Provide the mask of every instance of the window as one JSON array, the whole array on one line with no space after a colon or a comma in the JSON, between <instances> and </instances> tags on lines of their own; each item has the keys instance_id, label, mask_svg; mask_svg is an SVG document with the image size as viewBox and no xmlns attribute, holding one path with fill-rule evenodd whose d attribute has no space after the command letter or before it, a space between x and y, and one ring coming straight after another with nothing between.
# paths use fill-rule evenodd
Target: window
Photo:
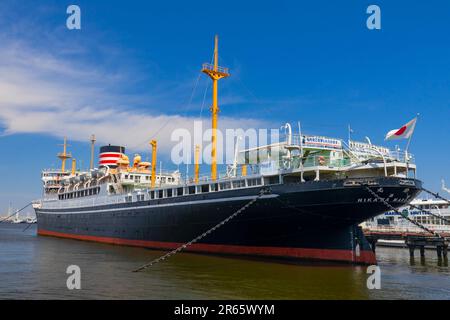
<instances>
[{"instance_id":1,"label":"window","mask_svg":"<svg viewBox=\"0 0 450 320\"><path fill-rule=\"evenodd\" d=\"M218 191L218 184L216 183L210 185L210 190L211 192Z\"/></svg>"},{"instance_id":2,"label":"window","mask_svg":"<svg viewBox=\"0 0 450 320\"><path fill-rule=\"evenodd\" d=\"M226 190L231 188L231 183L229 182L223 182L219 184L220 190Z\"/></svg>"},{"instance_id":3,"label":"window","mask_svg":"<svg viewBox=\"0 0 450 320\"><path fill-rule=\"evenodd\" d=\"M203 185L201 185L200 188L202 193L206 193L209 192L209 185L207 184Z\"/></svg>"},{"instance_id":4,"label":"window","mask_svg":"<svg viewBox=\"0 0 450 320\"><path fill-rule=\"evenodd\" d=\"M127 203L131 203L132 201L132 196L126 196L125 199L126 204Z\"/></svg>"},{"instance_id":5,"label":"window","mask_svg":"<svg viewBox=\"0 0 450 320\"><path fill-rule=\"evenodd\" d=\"M183 187L179 187L178 189L177 187L177 194L178 196L182 196L183 194Z\"/></svg>"},{"instance_id":6,"label":"window","mask_svg":"<svg viewBox=\"0 0 450 320\"><path fill-rule=\"evenodd\" d=\"M240 188L245 187L245 180L237 180L232 182L233 188Z\"/></svg>"},{"instance_id":7,"label":"window","mask_svg":"<svg viewBox=\"0 0 450 320\"><path fill-rule=\"evenodd\" d=\"M172 193L174 191L171 189L167 189L167 197L172 197Z\"/></svg>"},{"instance_id":8,"label":"window","mask_svg":"<svg viewBox=\"0 0 450 320\"><path fill-rule=\"evenodd\" d=\"M155 191L150 191L150 199L155 199Z\"/></svg>"},{"instance_id":9,"label":"window","mask_svg":"<svg viewBox=\"0 0 450 320\"><path fill-rule=\"evenodd\" d=\"M144 201L144 194L139 194L136 196L137 200L138 201Z\"/></svg>"},{"instance_id":10,"label":"window","mask_svg":"<svg viewBox=\"0 0 450 320\"><path fill-rule=\"evenodd\" d=\"M279 182L279 177L278 175L276 176L271 176L263 178L265 179L265 184L278 184Z\"/></svg>"},{"instance_id":11,"label":"window","mask_svg":"<svg viewBox=\"0 0 450 320\"><path fill-rule=\"evenodd\" d=\"M251 178L253 179L248 179L247 182L248 186L254 186L261 185L261 178Z\"/></svg>"},{"instance_id":12,"label":"window","mask_svg":"<svg viewBox=\"0 0 450 320\"><path fill-rule=\"evenodd\" d=\"M190 186L188 189L188 193L191 194L195 194L195 186Z\"/></svg>"},{"instance_id":13,"label":"window","mask_svg":"<svg viewBox=\"0 0 450 320\"><path fill-rule=\"evenodd\" d=\"M159 199L163 198L163 190L159 190L158 193L158 197Z\"/></svg>"}]
</instances>

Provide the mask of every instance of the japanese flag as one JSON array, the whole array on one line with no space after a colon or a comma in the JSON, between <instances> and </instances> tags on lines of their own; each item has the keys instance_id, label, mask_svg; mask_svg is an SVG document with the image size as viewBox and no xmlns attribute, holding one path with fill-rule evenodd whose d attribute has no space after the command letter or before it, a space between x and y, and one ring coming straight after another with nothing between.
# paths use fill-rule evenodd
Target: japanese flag
<instances>
[{"instance_id":1,"label":"japanese flag","mask_svg":"<svg viewBox=\"0 0 450 320\"><path fill-rule=\"evenodd\" d=\"M385 138L385 140L386 140L407 139L411 137L415 128L417 117L416 117L403 126L401 128L392 130L388 132Z\"/></svg>"}]
</instances>

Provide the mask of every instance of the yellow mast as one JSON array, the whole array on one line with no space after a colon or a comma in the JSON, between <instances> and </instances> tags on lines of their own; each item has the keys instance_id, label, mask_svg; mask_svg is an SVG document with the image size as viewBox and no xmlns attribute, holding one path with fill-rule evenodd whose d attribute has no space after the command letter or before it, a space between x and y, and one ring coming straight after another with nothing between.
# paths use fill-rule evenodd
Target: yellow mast
<instances>
[{"instance_id":1,"label":"yellow mast","mask_svg":"<svg viewBox=\"0 0 450 320\"><path fill-rule=\"evenodd\" d=\"M61 159L62 162L61 169L62 172L65 172L65 166L66 160L72 157L70 153L67 153L67 138L65 137L64 136L63 152L58 154L57 156Z\"/></svg>"},{"instance_id":2,"label":"yellow mast","mask_svg":"<svg viewBox=\"0 0 450 320\"><path fill-rule=\"evenodd\" d=\"M242 169L242 174L240 175L245 176L247 175L247 165L245 164L243 165L242 166L241 171Z\"/></svg>"},{"instance_id":3,"label":"yellow mast","mask_svg":"<svg viewBox=\"0 0 450 320\"><path fill-rule=\"evenodd\" d=\"M151 188L153 188L155 187L156 177L156 170L157 152L157 141L155 140L151 140L150 144L152 147L152 159L151 178Z\"/></svg>"},{"instance_id":4,"label":"yellow mast","mask_svg":"<svg viewBox=\"0 0 450 320\"><path fill-rule=\"evenodd\" d=\"M72 162L71 175L74 176L75 176L76 170L76 159L74 158L72 158Z\"/></svg>"},{"instance_id":5,"label":"yellow mast","mask_svg":"<svg viewBox=\"0 0 450 320\"><path fill-rule=\"evenodd\" d=\"M197 145L195 147L195 175L194 182L197 183L198 183L199 179L199 157L200 147L201 146Z\"/></svg>"},{"instance_id":6,"label":"yellow mast","mask_svg":"<svg viewBox=\"0 0 450 320\"><path fill-rule=\"evenodd\" d=\"M212 79L213 83L213 104L211 108L212 118L212 136L211 143L212 141L211 158L211 179L216 181L217 177L217 157L216 153L217 145L217 123L219 110L218 103L218 80L229 76L228 68L223 68L218 65L218 37L216 34L215 38L214 59L214 66L208 63L204 63L202 67L202 72L208 75Z\"/></svg>"}]
</instances>

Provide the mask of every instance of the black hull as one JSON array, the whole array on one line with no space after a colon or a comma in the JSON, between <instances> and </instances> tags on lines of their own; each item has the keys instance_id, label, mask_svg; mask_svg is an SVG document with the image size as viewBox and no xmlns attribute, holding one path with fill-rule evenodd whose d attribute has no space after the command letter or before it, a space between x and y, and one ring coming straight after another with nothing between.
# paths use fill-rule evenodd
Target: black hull
<instances>
[{"instance_id":1,"label":"black hull","mask_svg":"<svg viewBox=\"0 0 450 320\"><path fill-rule=\"evenodd\" d=\"M386 206L375 199L364 186L344 186L345 180L337 180L275 185L193 195L181 197L85 208L59 209L36 209L39 234L85 240L162 249L172 249L195 238L232 214L250 201L264 189L269 192L235 218L207 236L198 243L187 249L192 251L229 254L237 254L300 259L316 259L371 264L376 262L369 245L357 225L363 221L386 211ZM377 178L377 186L370 187L395 207L400 207L414 198L420 191L420 180L407 180L414 182L414 186L401 185L401 178Z\"/></svg>"}]
</instances>

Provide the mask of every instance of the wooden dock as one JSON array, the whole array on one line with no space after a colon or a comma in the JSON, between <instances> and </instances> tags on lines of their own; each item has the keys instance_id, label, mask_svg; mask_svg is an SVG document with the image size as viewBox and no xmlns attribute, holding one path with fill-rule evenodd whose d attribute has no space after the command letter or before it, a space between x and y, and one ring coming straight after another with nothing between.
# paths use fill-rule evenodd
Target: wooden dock
<instances>
[{"instance_id":1,"label":"wooden dock","mask_svg":"<svg viewBox=\"0 0 450 320\"><path fill-rule=\"evenodd\" d=\"M414 257L415 249L419 249L421 258L425 256L425 247L431 247L436 249L436 252L439 259L443 258L447 260L448 254L448 246L450 242L450 233L440 233L441 237L432 236L428 233L422 232L407 231L398 229L385 230L385 231L365 229L364 234L371 245L373 251L375 252L378 240L403 240L408 248L411 257Z\"/></svg>"}]
</instances>

